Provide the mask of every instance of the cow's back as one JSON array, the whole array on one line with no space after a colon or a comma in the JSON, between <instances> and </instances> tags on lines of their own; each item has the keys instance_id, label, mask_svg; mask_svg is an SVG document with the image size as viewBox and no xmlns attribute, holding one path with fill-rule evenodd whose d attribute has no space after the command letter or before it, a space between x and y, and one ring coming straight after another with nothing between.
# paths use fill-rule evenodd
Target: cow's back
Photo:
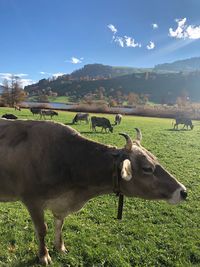
<instances>
[{"instance_id":1,"label":"cow's back","mask_svg":"<svg viewBox=\"0 0 200 267\"><path fill-rule=\"evenodd\" d=\"M0 200L4 199L7 200L17 199L26 194L36 194L35 190L42 191L48 191L48 186L50 187L59 185L64 178L64 173L67 167L62 165L68 160L66 155L68 155L72 152L71 143L78 132L69 127L66 127L56 123L37 121L10 121L0 120L0 189ZM65 150L69 150L67 154Z\"/></svg>"},{"instance_id":2,"label":"cow's back","mask_svg":"<svg viewBox=\"0 0 200 267\"><path fill-rule=\"evenodd\" d=\"M71 189L75 187L82 187L89 180L88 171L92 165L91 177L102 178L99 174L99 161L107 162L108 155L102 152L107 150L107 146L94 142L83 137L75 130L68 126L48 121L10 121L0 120L0 155L1 159L0 164L0 201L4 200L7 201L34 197L46 199L50 199L55 195L66 193L66 188ZM85 152L88 156L88 161L85 160ZM91 184L94 182L91 178ZM104 174L102 169L102 176Z\"/></svg>"}]
</instances>

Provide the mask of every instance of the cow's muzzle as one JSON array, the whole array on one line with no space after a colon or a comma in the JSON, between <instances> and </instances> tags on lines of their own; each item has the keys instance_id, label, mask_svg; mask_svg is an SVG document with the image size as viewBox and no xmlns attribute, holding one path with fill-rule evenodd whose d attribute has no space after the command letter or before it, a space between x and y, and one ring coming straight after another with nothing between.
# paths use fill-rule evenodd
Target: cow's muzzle
<instances>
[{"instance_id":1,"label":"cow's muzzle","mask_svg":"<svg viewBox=\"0 0 200 267\"><path fill-rule=\"evenodd\" d=\"M179 188L175 190L170 199L167 200L168 203L173 204L177 204L182 201L185 200L186 200L188 194L187 193L185 186L180 183L179 185L181 186Z\"/></svg>"},{"instance_id":2,"label":"cow's muzzle","mask_svg":"<svg viewBox=\"0 0 200 267\"><path fill-rule=\"evenodd\" d=\"M186 200L187 196L188 195L186 190L182 190L181 189L180 194L183 200Z\"/></svg>"}]
</instances>

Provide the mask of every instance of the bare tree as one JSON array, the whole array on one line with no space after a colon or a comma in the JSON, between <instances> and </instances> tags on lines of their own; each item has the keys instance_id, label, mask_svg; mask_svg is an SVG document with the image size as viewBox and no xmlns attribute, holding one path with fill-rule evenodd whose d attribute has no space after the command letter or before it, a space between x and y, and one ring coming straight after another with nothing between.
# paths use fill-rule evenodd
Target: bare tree
<instances>
[{"instance_id":1,"label":"bare tree","mask_svg":"<svg viewBox=\"0 0 200 267\"><path fill-rule=\"evenodd\" d=\"M10 80L5 79L3 82L3 85L4 89L2 95L2 102L6 105L14 107L14 106L18 104L25 99L26 95L26 94L22 87L21 82L19 77L13 75Z\"/></svg>"}]
</instances>

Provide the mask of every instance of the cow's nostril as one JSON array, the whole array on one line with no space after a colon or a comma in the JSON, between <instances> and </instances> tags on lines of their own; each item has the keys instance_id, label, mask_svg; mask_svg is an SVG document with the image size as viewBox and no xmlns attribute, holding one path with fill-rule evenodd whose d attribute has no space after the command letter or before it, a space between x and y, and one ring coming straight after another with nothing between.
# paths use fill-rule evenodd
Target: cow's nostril
<instances>
[{"instance_id":1,"label":"cow's nostril","mask_svg":"<svg viewBox=\"0 0 200 267\"><path fill-rule=\"evenodd\" d=\"M185 200L187 197L187 192L185 190L181 190L180 193L181 197Z\"/></svg>"}]
</instances>

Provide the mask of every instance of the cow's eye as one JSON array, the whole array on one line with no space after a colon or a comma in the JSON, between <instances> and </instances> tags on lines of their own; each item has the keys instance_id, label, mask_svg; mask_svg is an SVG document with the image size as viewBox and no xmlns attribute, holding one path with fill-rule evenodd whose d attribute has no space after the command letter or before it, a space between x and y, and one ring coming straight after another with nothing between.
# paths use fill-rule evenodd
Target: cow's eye
<instances>
[{"instance_id":1,"label":"cow's eye","mask_svg":"<svg viewBox=\"0 0 200 267\"><path fill-rule=\"evenodd\" d=\"M147 174L152 174L153 172L153 168L149 167L144 167L142 168L144 173Z\"/></svg>"}]
</instances>

